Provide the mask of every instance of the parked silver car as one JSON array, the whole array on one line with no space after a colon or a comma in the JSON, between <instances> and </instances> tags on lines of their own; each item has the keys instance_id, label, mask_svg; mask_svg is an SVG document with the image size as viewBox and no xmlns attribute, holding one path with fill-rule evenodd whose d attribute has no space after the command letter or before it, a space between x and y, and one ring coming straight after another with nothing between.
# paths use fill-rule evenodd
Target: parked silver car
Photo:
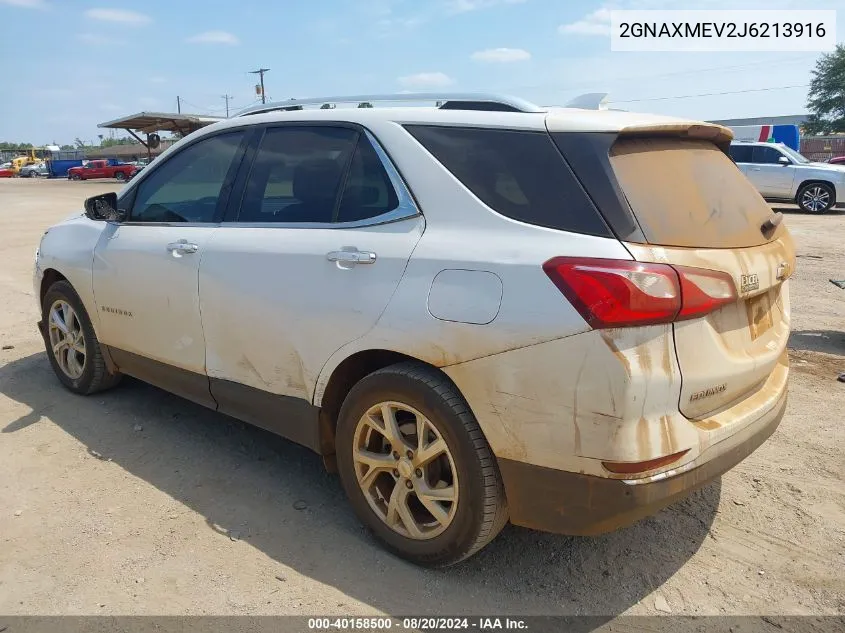
<instances>
[{"instance_id":1,"label":"parked silver car","mask_svg":"<svg viewBox=\"0 0 845 633\"><path fill-rule=\"evenodd\" d=\"M811 162L798 152L783 144L760 142L735 142L730 145L730 154L736 164L766 200L794 202L807 212L824 214L845 198L845 166L826 163Z\"/></svg>"},{"instance_id":2,"label":"parked silver car","mask_svg":"<svg viewBox=\"0 0 845 633\"><path fill-rule=\"evenodd\" d=\"M45 163L38 163L27 165L22 167L19 173L19 176L24 178L37 177L45 177L49 175L49 171Z\"/></svg>"}]
</instances>

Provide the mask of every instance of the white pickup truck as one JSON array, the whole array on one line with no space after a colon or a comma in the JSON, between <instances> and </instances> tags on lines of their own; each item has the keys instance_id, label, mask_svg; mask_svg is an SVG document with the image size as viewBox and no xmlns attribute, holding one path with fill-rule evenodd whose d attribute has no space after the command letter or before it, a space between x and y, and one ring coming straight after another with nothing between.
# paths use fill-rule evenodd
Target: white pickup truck
<instances>
[{"instance_id":1,"label":"white pickup truck","mask_svg":"<svg viewBox=\"0 0 845 633\"><path fill-rule=\"evenodd\" d=\"M845 197L845 167L824 163L811 162L799 153L785 145L765 142L735 142L730 145L730 154L737 165L765 199L776 201L789 201L799 205L803 210L813 213L825 213Z\"/></svg>"}]
</instances>

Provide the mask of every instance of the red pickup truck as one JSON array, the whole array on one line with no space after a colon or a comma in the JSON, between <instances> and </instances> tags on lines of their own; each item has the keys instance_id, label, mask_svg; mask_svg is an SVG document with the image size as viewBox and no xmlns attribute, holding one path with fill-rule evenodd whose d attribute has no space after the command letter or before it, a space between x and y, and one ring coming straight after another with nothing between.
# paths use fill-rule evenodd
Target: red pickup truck
<instances>
[{"instance_id":1,"label":"red pickup truck","mask_svg":"<svg viewBox=\"0 0 845 633\"><path fill-rule=\"evenodd\" d=\"M80 167L73 167L68 170L67 175L69 180L81 180L99 178L114 178L120 181L125 181L130 179L137 173L138 169L134 165L122 164L111 164L106 160L92 160Z\"/></svg>"}]
</instances>

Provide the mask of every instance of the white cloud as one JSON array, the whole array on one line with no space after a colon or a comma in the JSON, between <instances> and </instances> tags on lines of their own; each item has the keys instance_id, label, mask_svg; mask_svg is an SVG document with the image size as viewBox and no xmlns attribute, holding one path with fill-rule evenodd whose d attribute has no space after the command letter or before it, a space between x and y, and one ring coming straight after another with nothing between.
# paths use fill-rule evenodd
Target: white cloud
<instances>
[{"instance_id":1,"label":"white cloud","mask_svg":"<svg viewBox=\"0 0 845 633\"><path fill-rule=\"evenodd\" d=\"M44 0L0 0L0 4L3 4L18 7L36 9L44 9L48 6Z\"/></svg>"},{"instance_id":2,"label":"white cloud","mask_svg":"<svg viewBox=\"0 0 845 633\"><path fill-rule=\"evenodd\" d=\"M523 49L501 48L496 48L473 52L471 59L475 61L501 63L506 63L530 60L531 56L529 52Z\"/></svg>"},{"instance_id":3,"label":"white cloud","mask_svg":"<svg viewBox=\"0 0 845 633\"><path fill-rule=\"evenodd\" d=\"M205 43L216 44L235 45L239 44L239 39L234 35L226 31L212 30L195 35L187 39L188 42L193 43Z\"/></svg>"},{"instance_id":4,"label":"white cloud","mask_svg":"<svg viewBox=\"0 0 845 633\"><path fill-rule=\"evenodd\" d=\"M152 19L147 15L133 11L121 9L102 8L88 9L84 14L89 18L97 20L124 24L131 26L142 26L151 23Z\"/></svg>"},{"instance_id":5,"label":"white cloud","mask_svg":"<svg viewBox=\"0 0 845 633\"><path fill-rule=\"evenodd\" d=\"M521 4L527 0L448 0L447 5L447 11L454 14L470 12L476 10L489 8L497 5L514 4Z\"/></svg>"},{"instance_id":6,"label":"white cloud","mask_svg":"<svg viewBox=\"0 0 845 633\"><path fill-rule=\"evenodd\" d=\"M581 19L575 22L561 25L558 30L562 34L585 35L596 35L601 36L610 34L610 10L606 8L600 8Z\"/></svg>"},{"instance_id":7,"label":"white cloud","mask_svg":"<svg viewBox=\"0 0 845 633\"><path fill-rule=\"evenodd\" d=\"M439 88L449 86L455 83L453 79L441 72L425 72L404 76L398 78L399 84L407 88Z\"/></svg>"}]
</instances>

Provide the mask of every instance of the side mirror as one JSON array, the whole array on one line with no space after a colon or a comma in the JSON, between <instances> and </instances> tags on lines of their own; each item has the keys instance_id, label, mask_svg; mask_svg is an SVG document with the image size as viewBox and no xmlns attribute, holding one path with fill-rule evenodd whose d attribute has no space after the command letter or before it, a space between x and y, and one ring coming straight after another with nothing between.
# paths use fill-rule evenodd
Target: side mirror
<instances>
[{"instance_id":1,"label":"side mirror","mask_svg":"<svg viewBox=\"0 0 845 633\"><path fill-rule=\"evenodd\" d=\"M785 156L780 156L778 159L778 163L782 165L787 166L791 164L791 163L790 159Z\"/></svg>"},{"instance_id":2,"label":"side mirror","mask_svg":"<svg viewBox=\"0 0 845 633\"><path fill-rule=\"evenodd\" d=\"M117 194L112 192L111 192L87 198L84 203L85 215L89 218L96 221L106 221L121 222L126 220L128 216L126 210L118 209Z\"/></svg>"}]
</instances>

